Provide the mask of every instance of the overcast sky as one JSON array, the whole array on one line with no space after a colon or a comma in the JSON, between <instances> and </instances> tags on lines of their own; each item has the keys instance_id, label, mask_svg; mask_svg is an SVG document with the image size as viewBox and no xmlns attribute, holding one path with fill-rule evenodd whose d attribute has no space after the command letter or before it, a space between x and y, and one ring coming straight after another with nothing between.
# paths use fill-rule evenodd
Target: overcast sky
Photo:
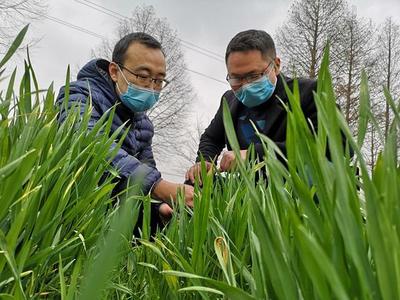
<instances>
[{"instance_id":1,"label":"overcast sky","mask_svg":"<svg viewBox=\"0 0 400 300\"><path fill-rule=\"evenodd\" d=\"M142 4L153 5L158 16L166 18L170 24L172 28L176 29L180 38L217 53L223 56L228 42L237 32L252 28L265 30L274 36L275 29L285 21L291 1L249 0L244 1L230 0L181 1L173 0L134 1L130 0L116 0L110 1L90 0L119 13L128 16L136 6ZM31 58L40 82L47 87L53 80L57 90L64 81L68 63L75 74L91 57L91 50L99 45L102 40L98 38L43 18L31 26L29 35L42 38L31 51ZM68 1L49 0L48 15L87 29L103 36L112 37L117 23L116 19L72 0ZM189 73L194 88L197 95L197 100L193 107L194 114L193 123L194 128L198 118L205 127L209 123L217 108L220 97L225 90L230 87L226 84L212 80L193 73ZM348 2L356 6L358 15L368 18L372 18L375 23L380 23L388 16L393 16L396 22L400 24L400 0L352 0ZM226 74L224 62L213 59L183 47L186 62L189 69L206 74L219 80L224 81ZM161 171L168 169L165 165L159 162ZM184 169L178 175L182 177Z\"/></svg>"}]
</instances>

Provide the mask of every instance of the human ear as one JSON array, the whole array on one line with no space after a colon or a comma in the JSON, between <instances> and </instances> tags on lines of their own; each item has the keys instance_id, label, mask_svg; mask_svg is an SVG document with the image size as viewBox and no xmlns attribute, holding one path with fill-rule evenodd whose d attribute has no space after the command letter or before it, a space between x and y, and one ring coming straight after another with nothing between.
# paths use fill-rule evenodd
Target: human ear
<instances>
[{"instance_id":1,"label":"human ear","mask_svg":"<svg viewBox=\"0 0 400 300\"><path fill-rule=\"evenodd\" d=\"M279 57L276 57L274 60L274 67L276 75L278 75L280 73L281 65L281 61Z\"/></svg>"},{"instance_id":2,"label":"human ear","mask_svg":"<svg viewBox=\"0 0 400 300\"><path fill-rule=\"evenodd\" d=\"M109 73L109 74L111 78L114 82L117 82L118 78L117 73L118 75L118 69L117 65L113 62L112 61L109 65L108 69Z\"/></svg>"}]
</instances>

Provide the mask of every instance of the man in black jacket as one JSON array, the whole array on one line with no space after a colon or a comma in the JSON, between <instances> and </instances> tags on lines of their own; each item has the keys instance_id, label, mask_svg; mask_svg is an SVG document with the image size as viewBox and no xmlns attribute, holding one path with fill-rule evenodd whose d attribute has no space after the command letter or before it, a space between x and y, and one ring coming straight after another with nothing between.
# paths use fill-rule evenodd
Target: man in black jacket
<instances>
[{"instance_id":1,"label":"man in black jacket","mask_svg":"<svg viewBox=\"0 0 400 300\"><path fill-rule=\"evenodd\" d=\"M201 137L196 162L186 173L186 180L194 183L195 177L199 176L201 168L199 161L201 154L206 161L207 170L211 168L225 146L227 146L228 151L224 152L220 162L220 171L228 171L235 165L235 156L227 140L223 123L223 112L222 99L227 99L241 151L241 157L245 159L248 146L253 143L258 157L262 158L264 154L261 142L256 135L251 120L255 125L259 132L267 136L276 143L279 148L286 154L286 132L287 114L281 102L288 103L288 98L284 89L283 80L292 90L293 84L293 79L280 75L280 59L277 55L273 40L269 34L260 30L249 30L238 33L230 42L227 48L225 58L228 74L226 78L232 88L224 93L218 110L212 121ZM317 113L312 92L316 90L316 81L307 79L298 79L302 109L306 116L317 129Z\"/></svg>"}]
</instances>

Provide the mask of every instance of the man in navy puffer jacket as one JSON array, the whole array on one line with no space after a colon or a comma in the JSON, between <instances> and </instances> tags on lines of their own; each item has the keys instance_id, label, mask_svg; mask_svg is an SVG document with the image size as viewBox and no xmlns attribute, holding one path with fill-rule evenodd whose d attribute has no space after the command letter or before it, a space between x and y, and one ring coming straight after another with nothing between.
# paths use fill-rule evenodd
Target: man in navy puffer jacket
<instances>
[{"instance_id":1,"label":"man in navy puffer jacket","mask_svg":"<svg viewBox=\"0 0 400 300\"><path fill-rule=\"evenodd\" d=\"M159 42L149 35L144 33L131 33L122 38L115 46L113 53L112 62L102 59L95 59L86 64L79 72L76 81L70 84L68 108L78 104L83 115L86 102L91 98L93 108L89 125L89 130L111 108L117 104L112 124L111 133L126 122L129 127L129 131L112 163L113 167L117 169L120 176L119 190L124 189L127 182L131 180L139 179L143 181L142 189L144 194L151 193L151 197L167 202L171 200L175 201L179 189L184 189L186 205L193 207L193 187L186 185L169 182L163 179L157 169L152 150L152 139L154 132L153 125L145 112L157 102L160 92L168 82L165 78L166 74L166 68L165 57ZM165 203L157 207L160 215L168 218L172 212L171 207ZM64 102L65 91L62 87L57 100L59 106ZM66 117L66 111L62 110L60 116L61 123Z\"/></svg>"}]
</instances>

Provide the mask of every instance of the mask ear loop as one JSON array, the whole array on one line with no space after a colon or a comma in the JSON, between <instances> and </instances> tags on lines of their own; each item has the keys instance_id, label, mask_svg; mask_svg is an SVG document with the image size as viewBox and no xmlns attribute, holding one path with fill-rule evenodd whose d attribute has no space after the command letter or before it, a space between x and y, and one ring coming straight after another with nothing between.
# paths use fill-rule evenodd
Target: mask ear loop
<instances>
[{"instance_id":1,"label":"mask ear loop","mask_svg":"<svg viewBox=\"0 0 400 300\"><path fill-rule=\"evenodd\" d=\"M126 78L122 71L122 70L119 65L119 64L114 62L116 65L123 78L126 82L129 87L130 83ZM120 88L119 87L118 82L114 82L116 83L116 87L119 93L122 94L123 94Z\"/></svg>"},{"instance_id":2,"label":"mask ear loop","mask_svg":"<svg viewBox=\"0 0 400 300\"><path fill-rule=\"evenodd\" d=\"M116 63L117 66L121 74L125 81L126 81L127 85L131 84L130 83L126 78L122 71L122 70L119 65L119 64Z\"/></svg>"},{"instance_id":3,"label":"mask ear loop","mask_svg":"<svg viewBox=\"0 0 400 300\"><path fill-rule=\"evenodd\" d=\"M264 73L265 75L269 74L272 70L273 68L274 70L275 65L274 60L271 59L271 61L268 65L266 71Z\"/></svg>"},{"instance_id":4,"label":"mask ear loop","mask_svg":"<svg viewBox=\"0 0 400 300\"><path fill-rule=\"evenodd\" d=\"M269 76L271 72L276 66L275 61L274 63L274 59L271 59L271 63L269 64L265 73L263 74L266 76L268 76ZM276 85L277 80L277 76L274 77L276 78L275 81L274 85ZM271 83L272 83L271 79L268 77L269 81L271 81ZM272 66L272 68L269 67ZM268 70L269 68L269 72Z\"/></svg>"}]
</instances>

